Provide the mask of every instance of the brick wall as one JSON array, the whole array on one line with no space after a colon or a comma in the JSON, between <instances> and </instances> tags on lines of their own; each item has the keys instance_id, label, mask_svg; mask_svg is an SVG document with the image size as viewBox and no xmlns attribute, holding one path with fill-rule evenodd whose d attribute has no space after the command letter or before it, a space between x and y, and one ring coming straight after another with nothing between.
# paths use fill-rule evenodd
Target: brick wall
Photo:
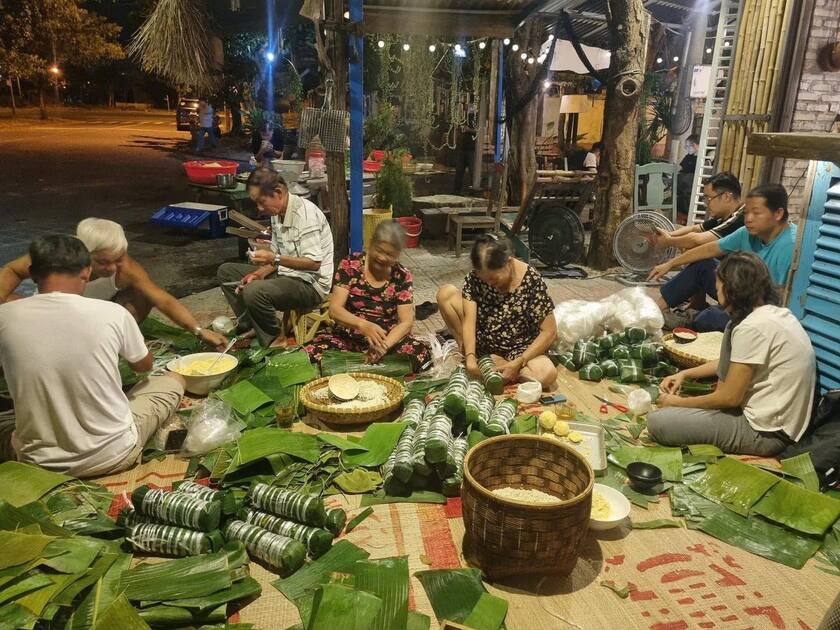
<instances>
[{"instance_id":1,"label":"brick wall","mask_svg":"<svg viewBox=\"0 0 840 630\"><path fill-rule=\"evenodd\" d=\"M795 108L791 131L810 132L825 132L830 130L835 119L840 113L840 72L824 72L817 64L817 52L826 44L840 39L840 0L817 0L809 35L805 61ZM790 209L792 217L796 218L804 212L808 202L804 188L808 163L801 160L785 160L782 181L790 195Z\"/></svg>"}]
</instances>

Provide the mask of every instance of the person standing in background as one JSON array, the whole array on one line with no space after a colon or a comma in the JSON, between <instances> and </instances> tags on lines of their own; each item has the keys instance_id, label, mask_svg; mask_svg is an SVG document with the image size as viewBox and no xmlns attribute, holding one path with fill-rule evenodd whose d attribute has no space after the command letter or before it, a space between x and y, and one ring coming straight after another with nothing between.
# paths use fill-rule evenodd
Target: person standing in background
<instances>
[{"instance_id":1,"label":"person standing in background","mask_svg":"<svg viewBox=\"0 0 840 630\"><path fill-rule=\"evenodd\" d=\"M201 98L199 102L198 115L198 127L195 138L195 149L198 154L204 150L205 134L209 137L210 148L215 148L217 143L216 137L214 131L214 116L215 112L213 107L206 99Z\"/></svg>"},{"instance_id":2,"label":"person standing in background","mask_svg":"<svg viewBox=\"0 0 840 630\"><path fill-rule=\"evenodd\" d=\"M591 150L586 155L584 161L584 170L597 172L600 163L600 159L604 146L603 142L597 142L592 145Z\"/></svg>"}]
</instances>

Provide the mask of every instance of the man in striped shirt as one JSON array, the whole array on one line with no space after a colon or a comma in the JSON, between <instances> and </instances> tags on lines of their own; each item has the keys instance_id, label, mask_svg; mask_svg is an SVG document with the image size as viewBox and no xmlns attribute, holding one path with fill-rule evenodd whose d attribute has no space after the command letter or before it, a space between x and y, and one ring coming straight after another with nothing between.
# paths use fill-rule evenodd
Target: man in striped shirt
<instances>
[{"instance_id":1,"label":"man in striped shirt","mask_svg":"<svg viewBox=\"0 0 840 630\"><path fill-rule=\"evenodd\" d=\"M333 272L333 242L330 227L322 211L312 202L290 193L284 178L269 168L257 168L248 179L247 190L261 212L271 217L272 240L270 250L257 250L250 253L251 264L237 263L225 263L219 267L217 278L228 301L239 319L239 331L252 329L262 346L284 345L285 340L279 337L281 330L275 311L310 310L321 304L327 297L331 287Z\"/></svg>"},{"instance_id":2,"label":"man in striped shirt","mask_svg":"<svg viewBox=\"0 0 840 630\"><path fill-rule=\"evenodd\" d=\"M708 179L704 185L704 201L709 216L703 223L679 228L670 233L660 229L657 244L662 248L673 247L686 250L716 241L733 233L744 225L744 205L741 200L741 186L736 176L724 171ZM706 294L716 301L715 272L718 262L717 258L708 258L690 264L662 286L657 302L666 317L666 327L672 328L678 325L691 323L687 320L683 321L670 311L697 296L704 305ZM728 320L723 313L718 317L718 311L712 310L706 313L703 306L694 326L702 330L718 330ZM655 268L654 272L662 268L672 269L677 258Z\"/></svg>"}]
</instances>

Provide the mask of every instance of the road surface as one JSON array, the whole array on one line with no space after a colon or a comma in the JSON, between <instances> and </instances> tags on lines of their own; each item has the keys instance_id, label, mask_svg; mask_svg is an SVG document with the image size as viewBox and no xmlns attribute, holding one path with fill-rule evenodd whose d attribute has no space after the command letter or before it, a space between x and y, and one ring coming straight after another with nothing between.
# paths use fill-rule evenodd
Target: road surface
<instances>
[{"instance_id":1,"label":"road surface","mask_svg":"<svg viewBox=\"0 0 840 630\"><path fill-rule=\"evenodd\" d=\"M39 121L33 110L23 110L15 120L9 118L7 109L0 116L0 265L23 252L31 240L41 235L59 232L72 233L79 219L91 216L111 219L124 225L129 241L129 252L142 263L157 282L179 298L214 286L215 270L223 261L235 259L237 249L234 238L204 239L194 233L163 228L149 223L149 217L158 209L167 204L193 200L181 163L190 157L189 134L175 131L174 114L103 111L61 110L50 110L50 120ZM244 148L244 140L225 139L226 146L234 150Z\"/></svg>"}]
</instances>

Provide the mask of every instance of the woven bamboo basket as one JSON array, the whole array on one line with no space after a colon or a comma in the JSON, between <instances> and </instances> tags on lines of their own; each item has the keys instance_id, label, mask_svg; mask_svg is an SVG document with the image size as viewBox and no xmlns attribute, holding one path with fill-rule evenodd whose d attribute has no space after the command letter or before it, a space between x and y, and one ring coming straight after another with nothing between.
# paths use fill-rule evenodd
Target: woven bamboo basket
<instances>
[{"instance_id":1,"label":"woven bamboo basket","mask_svg":"<svg viewBox=\"0 0 840 630\"><path fill-rule=\"evenodd\" d=\"M708 360L681 350L673 345L668 345L667 342L673 339L673 334L670 333L663 336L662 340L662 345L665 352L677 366L687 369L699 366L708 362Z\"/></svg>"},{"instance_id":2,"label":"woven bamboo basket","mask_svg":"<svg viewBox=\"0 0 840 630\"><path fill-rule=\"evenodd\" d=\"M465 459L461 494L465 529L464 557L491 578L518 575L543 574L567 575L573 569L587 532L590 516L594 475L590 463L573 449L551 439L530 435L507 435L484 440L470 450ZM561 499L555 504L534 504L506 499L493 494L493 490L505 487L536 489Z\"/></svg>"},{"instance_id":3,"label":"woven bamboo basket","mask_svg":"<svg viewBox=\"0 0 840 630\"><path fill-rule=\"evenodd\" d=\"M392 419L394 413L400 408L404 394L404 388L402 384L391 378L371 373L359 372L351 375L360 380L371 380L380 382L386 387L388 402L367 406L356 410L338 409L332 404L322 402L313 396L314 392L328 386L329 377L320 378L305 385L300 392L300 399L310 414L324 423L334 425L356 425L388 420Z\"/></svg>"}]
</instances>

